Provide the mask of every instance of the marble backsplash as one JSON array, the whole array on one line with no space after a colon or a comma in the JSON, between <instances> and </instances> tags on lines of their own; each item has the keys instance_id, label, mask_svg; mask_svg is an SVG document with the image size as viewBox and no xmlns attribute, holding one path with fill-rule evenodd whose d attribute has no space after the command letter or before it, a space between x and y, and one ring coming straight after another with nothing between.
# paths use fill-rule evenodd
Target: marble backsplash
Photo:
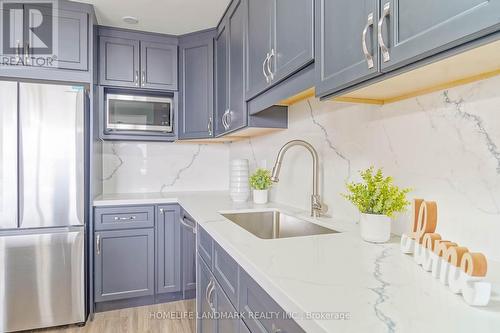
<instances>
[{"instance_id":1,"label":"marble backsplash","mask_svg":"<svg viewBox=\"0 0 500 333\"><path fill-rule=\"evenodd\" d=\"M102 189L104 194L115 193L162 192L201 190L227 190L229 186L228 176L229 164L229 151L228 144L198 144L184 143L180 144L155 142L118 142L104 141L103 146L103 170Z\"/></svg>"},{"instance_id":2,"label":"marble backsplash","mask_svg":"<svg viewBox=\"0 0 500 333\"><path fill-rule=\"evenodd\" d=\"M329 207L329 216L358 221L359 215L354 207L340 196L346 181L359 179L358 171L370 166L383 167L385 173L394 177L398 185L412 188L411 197L419 197L437 201L439 210L438 233L475 251L484 251L490 258L500 260L500 197L500 76L490 79L382 106L351 104L328 101L321 102L313 98L297 103L289 108L289 129L271 135L234 143L229 146L231 158L249 158L251 170L261 165L271 168L279 148L290 139L303 139L314 145L319 152L321 168L321 192L323 200ZM279 183L271 190L271 200L309 210L312 183L311 170L311 158L307 151L298 147L290 150L284 160ZM407 229L409 216L400 215L393 224L393 230L400 233Z\"/></svg>"}]
</instances>

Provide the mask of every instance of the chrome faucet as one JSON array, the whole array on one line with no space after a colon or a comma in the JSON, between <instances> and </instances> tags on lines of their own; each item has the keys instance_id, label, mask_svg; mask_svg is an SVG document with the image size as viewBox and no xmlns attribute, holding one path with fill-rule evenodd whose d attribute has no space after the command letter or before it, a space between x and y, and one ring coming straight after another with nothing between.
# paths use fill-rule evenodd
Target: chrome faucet
<instances>
[{"instance_id":1,"label":"chrome faucet","mask_svg":"<svg viewBox=\"0 0 500 333\"><path fill-rule=\"evenodd\" d=\"M311 198L311 217L319 217L323 209L323 206L320 199L319 190L319 179L318 181L319 167L318 156L317 152L313 146L307 142L302 140L292 140L283 146L278 153L276 161L272 171L272 175L271 180L277 183L279 180L279 175L282 163L283 158L288 149L294 146L301 146L305 148L310 152L312 156L313 168L313 192Z\"/></svg>"}]
</instances>

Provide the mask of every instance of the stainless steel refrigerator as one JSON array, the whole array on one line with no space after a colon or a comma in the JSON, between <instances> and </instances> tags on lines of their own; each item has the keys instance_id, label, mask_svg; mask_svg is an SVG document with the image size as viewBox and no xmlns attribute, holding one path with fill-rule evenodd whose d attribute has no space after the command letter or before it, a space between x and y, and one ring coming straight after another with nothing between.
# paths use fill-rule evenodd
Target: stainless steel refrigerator
<instances>
[{"instance_id":1,"label":"stainless steel refrigerator","mask_svg":"<svg viewBox=\"0 0 500 333\"><path fill-rule=\"evenodd\" d=\"M85 96L84 87L0 81L0 331L14 331L83 322L85 318L84 242L85 238L85 185L84 181L85 169L85 117L84 112Z\"/></svg>"}]
</instances>

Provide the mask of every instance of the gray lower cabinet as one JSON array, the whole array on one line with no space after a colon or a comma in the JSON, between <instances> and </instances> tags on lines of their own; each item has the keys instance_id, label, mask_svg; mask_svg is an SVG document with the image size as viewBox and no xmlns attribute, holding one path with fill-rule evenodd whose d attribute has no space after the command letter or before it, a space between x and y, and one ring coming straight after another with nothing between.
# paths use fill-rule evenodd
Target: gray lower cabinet
<instances>
[{"instance_id":1,"label":"gray lower cabinet","mask_svg":"<svg viewBox=\"0 0 500 333\"><path fill-rule=\"evenodd\" d=\"M140 50L139 41L130 39L102 36L99 39L99 48L100 52L99 63L99 69L100 85L106 85L132 87L139 87L139 68L140 64L139 60L140 54Z\"/></svg>"},{"instance_id":2,"label":"gray lower cabinet","mask_svg":"<svg viewBox=\"0 0 500 333\"><path fill-rule=\"evenodd\" d=\"M247 46L246 66L247 70L246 91L246 99L249 100L290 76L314 61L314 0L251 0L248 5Z\"/></svg>"},{"instance_id":3,"label":"gray lower cabinet","mask_svg":"<svg viewBox=\"0 0 500 333\"><path fill-rule=\"evenodd\" d=\"M94 242L95 249L94 268L94 298L96 302L108 301L136 297L154 295L154 229L148 228L147 229L117 230L96 232Z\"/></svg>"},{"instance_id":4,"label":"gray lower cabinet","mask_svg":"<svg viewBox=\"0 0 500 333\"><path fill-rule=\"evenodd\" d=\"M198 315L197 324L197 333L229 333L238 333L240 328L240 322L236 310L205 263L201 257L198 257L198 285L199 289L197 293L197 311Z\"/></svg>"},{"instance_id":5,"label":"gray lower cabinet","mask_svg":"<svg viewBox=\"0 0 500 333\"><path fill-rule=\"evenodd\" d=\"M464 43L500 29L500 0L444 0L440 1L426 0L415 1L409 0L381 0L381 18L380 23L383 28L381 32L381 62L383 71L388 71Z\"/></svg>"},{"instance_id":6,"label":"gray lower cabinet","mask_svg":"<svg viewBox=\"0 0 500 333\"><path fill-rule=\"evenodd\" d=\"M179 292L182 290L181 281L181 250L180 209L179 205L174 204L170 205L162 205L157 207L156 234L156 257L157 261L156 266L156 294L164 293Z\"/></svg>"},{"instance_id":7,"label":"gray lower cabinet","mask_svg":"<svg viewBox=\"0 0 500 333\"><path fill-rule=\"evenodd\" d=\"M213 128L214 92L213 86L214 80L214 39L215 31L207 33L205 32L198 34L190 35L186 37L181 37L179 49L180 92L179 107L179 133L178 135L180 139L188 139L211 138L214 134Z\"/></svg>"},{"instance_id":8,"label":"gray lower cabinet","mask_svg":"<svg viewBox=\"0 0 500 333\"><path fill-rule=\"evenodd\" d=\"M361 0L357 1L343 0L315 0L316 36L315 70L316 74L315 91L318 96L332 92L373 77L380 73L377 38L378 6L379 0Z\"/></svg>"},{"instance_id":9,"label":"gray lower cabinet","mask_svg":"<svg viewBox=\"0 0 500 333\"><path fill-rule=\"evenodd\" d=\"M217 35L215 39L215 52L216 56L215 69L216 72L215 77L216 81L215 90L216 101L215 102L215 134L220 135L237 130L247 125L247 112L245 100L245 86L244 82L245 74L245 56L244 52L245 48L244 44L245 36L247 0L235 0L231 4L220 24L217 30Z\"/></svg>"},{"instance_id":10,"label":"gray lower cabinet","mask_svg":"<svg viewBox=\"0 0 500 333\"><path fill-rule=\"evenodd\" d=\"M178 77L177 62L177 45L172 45L154 42L140 41L141 63L141 87L146 88L165 90L177 90L177 81Z\"/></svg>"}]
</instances>

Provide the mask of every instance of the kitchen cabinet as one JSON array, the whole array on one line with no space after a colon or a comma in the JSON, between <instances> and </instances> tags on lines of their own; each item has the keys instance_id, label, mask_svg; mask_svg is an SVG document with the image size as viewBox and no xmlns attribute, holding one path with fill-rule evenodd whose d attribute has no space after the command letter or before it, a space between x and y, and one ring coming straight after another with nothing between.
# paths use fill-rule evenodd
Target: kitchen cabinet
<instances>
[{"instance_id":1,"label":"kitchen cabinet","mask_svg":"<svg viewBox=\"0 0 500 333\"><path fill-rule=\"evenodd\" d=\"M155 206L148 205L150 206L135 206L97 207L94 211L94 229L98 231L102 230L129 229L134 228L153 228L155 219L154 218Z\"/></svg>"},{"instance_id":2,"label":"kitchen cabinet","mask_svg":"<svg viewBox=\"0 0 500 333\"><path fill-rule=\"evenodd\" d=\"M209 138L213 137L214 97L214 39L215 31L198 33L180 38L180 55L179 59L180 77L179 123L179 139L192 139Z\"/></svg>"},{"instance_id":3,"label":"kitchen cabinet","mask_svg":"<svg viewBox=\"0 0 500 333\"><path fill-rule=\"evenodd\" d=\"M362 0L358 1L340 0L316 0L315 12L316 22L316 59L316 82L315 86L317 95L322 95L330 91L342 89L342 88L374 77L380 73L377 38L378 6L379 0Z\"/></svg>"},{"instance_id":4,"label":"kitchen cabinet","mask_svg":"<svg viewBox=\"0 0 500 333\"><path fill-rule=\"evenodd\" d=\"M177 45L171 45L153 42L141 41L140 45L141 57L141 87L146 88L166 90L177 90Z\"/></svg>"},{"instance_id":5,"label":"kitchen cabinet","mask_svg":"<svg viewBox=\"0 0 500 333\"><path fill-rule=\"evenodd\" d=\"M500 28L500 0L446 0L442 1L424 0L419 1L403 0L381 0L380 7L381 14L379 24L383 28L380 30L379 43L381 51L381 62L382 70L386 71L403 66L423 58L451 48L477 38L496 31Z\"/></svg>"},{"instance_id":6,"label":"kitchen cabinet","mask_svg":"<svg viewBox=\"0 0 500 333\"><path fill-rule=\"evenodd\" d=\"M156 293L168 293L181 291L181 256L180 209L179 205L161 205L157 207L156 238L156 256L157 260L156 267Z\"/></svg>"},{"instance_id":7,"label":"kitchen cabinet","mask_svg":"<svg viewBox=\"0 0 500 333\"><path fill-rule=\"evenodd\" d=\"M104 85L122 87L134 87L138 88L173 91L177 90L177 38L161 37L154 34L150 34L117 30L110 28L102 28L99 32L99 84Z\"/></svg>"},{"instance_id":8,"label":"kitchen cabinet","mask_svg":"<svg viewBox=\"0 0 500 333\"><path fill-rule=\"evenodd\" d=\"M16 4L16 8L23 11L23 15L26 19L11 23L12 31L3 35L13 37L12 45L16 45L10 53L19 57L18 66L34 69L59 69L88 71L89 45L88 27L89 19L88 7L84 4L70 3L61 0L57 9L44 5L33 3ZM52 29L47 29L42 26L33 31L30 25L34 22L52 22L57 21L57 34L54 34ZM50 53L45 47L40 47L41 43L53 48ZM57 43L53 41L53 37L57 37Z\"/></svg>"},{"instance_id":9,"label":"kitchen cabinet","mask_svg":"<svg viewBox=\"0 0 500 333\"><path fill-rule=\"evenodd\" d=\"M199 291L197 294L197 312L198 314L197 333L220 333L231 332L238 333L240 329L240 322L236 314L236 310L203 260L204 259L198 258L198 269Z\"/></svg>"},{"instance_id":10,"label":"kitchen cabinet","mask_svg":"<svg viewBox=\"0 0 500 333\"><path fill-rule=\"evenodd\" d=\"M100 85L107 85L129 87L139 87L139 41L130 39L111 37L100 37L99 42L100 58L99 56L100 74Z\"/></svg>"},{"instance_id":11,"label":"kitchen cabinet","mask_svg":"<svg viewBox=\"0 0 500 333\"><path fill-rule=\"evenodd\" d=\"M196 222L185 213L181 216L182 244L182 283L184 294L184 298L191 298L196 289Z\"/></svg>"},{"instance_id":12,"label":"kitchen cabinet","mask_svg":"<svg viewBox=\"0 0 500 333\"><path fill-rule=\"evenodd\" d=\"M215 64L215 107L215 135L218 136L231 132L246 126L247 122L247 112L245 100L245 93L244 82L245 78L244 57L245 44L244 46L247 4L247 0L234 0L228 9L217 30L217 34L215 40L215 55L216 59Z\"/></svg>"},{"instance_id":13,"label":"kitchen cabinet","mask_svg":"<svg viewBox=\"0 0 500 333\"><path fill-rule=\"evenodd\" d=\"M96 232L94 242L95 249L94 266L94 298L96 302L116 300L134 297L145 296L154 294L154 229L150 228L144 229L122 230L103 231Z\"/></svg>"},{"instance_id":14,"label":"kitchen cabinet","mask_svg":"<svg viewBox=\"0 0 500 333\"><path fill-rule=\"evenodd\" d=\"M247 67L246 100L250 99L283 80L314 61L314 0L258 0L249 2L248 10L247 39Z\"/></svg>"}]
</instances>

